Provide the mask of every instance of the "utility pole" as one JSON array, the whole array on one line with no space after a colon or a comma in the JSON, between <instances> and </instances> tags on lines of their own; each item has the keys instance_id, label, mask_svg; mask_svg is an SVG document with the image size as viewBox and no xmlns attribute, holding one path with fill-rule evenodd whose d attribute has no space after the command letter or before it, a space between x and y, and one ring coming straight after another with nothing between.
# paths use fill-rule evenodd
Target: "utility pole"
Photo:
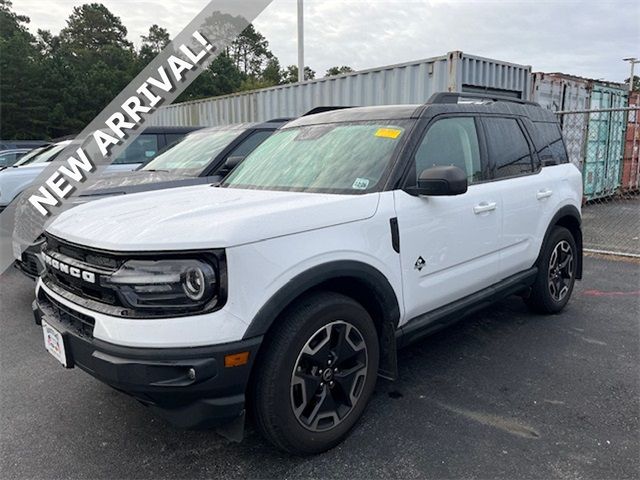
<instances>
[{"instance_id":1,"label":"utility pole","mask_svg":"<svg viewBox=\"0 0 640 480\"><path fill-rule=\"evenodd\" d=\"M634 72L634 67L636 63L640 63L640 60L634 57L629 57L631 58L626 58L622 60L630 63L630 69L629 86L629 90L630 94L633 90Z\"/></svg>"},{"instance_id":2,"label":"utility pole","mask_svg":"<svg viewBox=\"0 0 640 480\"><path fill-rule=\"evenodd\" d=\"M297 24L298 38L298 82L304 82L304 39L303 16L303 0L297 0L297 12L298 20Z\"/></svg>"}]
</instances>

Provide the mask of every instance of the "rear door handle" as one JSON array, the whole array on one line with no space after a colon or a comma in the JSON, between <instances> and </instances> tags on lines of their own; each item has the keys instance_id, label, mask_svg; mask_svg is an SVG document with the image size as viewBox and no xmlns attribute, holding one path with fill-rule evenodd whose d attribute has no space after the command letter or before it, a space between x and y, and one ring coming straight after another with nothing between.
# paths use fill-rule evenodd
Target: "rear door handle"
<instances>
[{"instance_id":1,"label":"rear door handle","mask_svg":"<svg viewBox=\"0 0 640 480\"><path fill-rule=\"evenodd\" d=\"M544 190L539 190L536 194L536 198L539 200L550 197L553 193L553 191L549 189L542 189Z\"/></svg>"},{"instance_id":2,"label":"rear door handle","mask_svg":"<svg viewBox=\"0 0 640 480\"><path fill-rule=\"evenodd\" d=\"M495 210L497 206L497 202L481 202L480 204L476 205L473 209L475 214L478 214Z\"/></svg>"}]
</instances>

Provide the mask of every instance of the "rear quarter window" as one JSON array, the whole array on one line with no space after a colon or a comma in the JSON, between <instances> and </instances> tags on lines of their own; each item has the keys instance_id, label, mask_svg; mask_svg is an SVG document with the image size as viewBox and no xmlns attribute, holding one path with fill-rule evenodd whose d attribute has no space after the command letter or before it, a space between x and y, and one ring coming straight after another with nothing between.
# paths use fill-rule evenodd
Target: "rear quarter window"
<instances>
[{"instance_id":1,"label":"rear quarter window","mask_svg":"<svg viewBox=\"0 0 640 480\"><path fill-rule=\"evenodd\" d=\"M549 122L536 122L535 125L539 133L543 143L543 151L548 149L556 164L567 163L569 162L561 131L557 123Z\"/></svg>"}]
</instances>

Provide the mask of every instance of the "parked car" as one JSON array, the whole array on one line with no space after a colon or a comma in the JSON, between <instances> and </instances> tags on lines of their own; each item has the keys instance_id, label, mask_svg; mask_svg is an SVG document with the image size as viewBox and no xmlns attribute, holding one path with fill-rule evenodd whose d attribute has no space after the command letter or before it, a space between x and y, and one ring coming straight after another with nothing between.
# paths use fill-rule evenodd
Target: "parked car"
<instances>
[{"instance_id":1,"label":"parked car","mask_svg":"<svg viewBox=\"0 0 640 480\"><path fill-rule=\"evenodd\" d=\"M4 167L0 167L0 171L1 171L8 167L12 167L27 164L34 160L38 156L45 151L53 147L53 145L46 145L34 148L23 155L12 164Z\"/></svg>"},{"instance_id":2,"label":"parked car","mask_svg":"<svg viewBox=\"0 0 640 480\"><path fill-rule=\"evenodd\" d=\"M100 167L106 173L130 171L154 157L164 146L177 140L197 128L189 127L147 127L123 153L108 166ZM0 171L0 212L36 179L42 170L52 161L70 144L72 140L66 140L57 143L51 147L46 149L36 157L30 158L28 162L18 162L13 167Z\"/></svg>"},{"instance_id":3,"label":"parked car","mask_svg":"<svg viewBox=\"0 0 640 480\"><path fill-rule=\"evenodd\" d=\"M277 447L296 454L318 453L337 445L358 421L375 387L377 376L396 378L397 349L507 295L519 293L533 310L548 314L560 312L568 302L576 280L582 276L581 173L567 159L555 115L533 103L478 95L436 94L427 104L342 109L296 119L268 138L225 178L218 189L203 185L110 198L80 206L59 216L46 230L45 271L36 286L35 320L43 326L47 349L64 367L79 367L100 380L131 395L182 428L233 423L232 431L240 431L246 407L252 408L258 430Z\"/></svg>"},{"instance_id":4,"label":"parked car","mask_svg":"<svg viewBox=\"0 0 640 480\"><path fill-rule=\"evenodd\" d=\"M0 151L8 150L13 149L23 149L21 148L31 149L46 145L47 145L51 142L44 140L0 140Z\"/></svg>"},{"instance_id":5,"label":"parked car","mask_svg":"<svg viewBox=\"0 0 640 480\"><path fill-rule=\"evenodd\" d=\"M8 150L0 151L0 168L10 166L17 162L17 161L32 149L24 148L17 149L12 149Z\"/></svg>"},{"instance_id":6,"label":"parked car","mask_svg":"<svg viewBox=\"0 0 640 480\"><path fill-rule=\"evenodd\" d=\"M277 129L286 123L287 119L278 119L262 123L208 128L195 131L180 139L134 172L121 172L104 176L84 191L74 202L78 204L115 195L192 185L217 183L235 166ZM41 250L45 237L40 237L35 244L24 250L14 264L20 271L34 280L42 270Z\"/></svg>"}]
</instances>

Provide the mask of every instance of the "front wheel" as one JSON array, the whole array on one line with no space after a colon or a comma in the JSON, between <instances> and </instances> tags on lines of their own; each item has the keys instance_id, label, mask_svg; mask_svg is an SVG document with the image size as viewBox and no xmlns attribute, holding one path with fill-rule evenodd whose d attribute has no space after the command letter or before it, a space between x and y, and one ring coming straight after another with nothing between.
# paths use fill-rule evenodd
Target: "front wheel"
<instances>
[{"instance_id":1,"label":"front wheel","mask_svg":"<svg viewBox=\"0 0 640 480\"><path fill-rule=\"evenodd\" d=\"M379 359L379 349L376 329L368 312L351 298L336 293L321 293L302 298L279 318L277 327L267 338L259 369L256 373L253 406L257 425L262 434L278 448L294 454L312 454L328 450L341 442L361 416L375 386Z\"/></svg>"},{"instance_id":2,"label":"front wheel","mask_svg":"<svg viewBox=\"0 0 640 480\"><path fill-rule=\"evenodd\" d=\"M566 228L557 226L552 231L544 245L538 266L538 273L530 294L526 301L527 305L535 312L547 314L558 313L565 307L568 302L574 287L577 268L577 250L575 241L571 233Z\"/></svg>"}]
</instances>

